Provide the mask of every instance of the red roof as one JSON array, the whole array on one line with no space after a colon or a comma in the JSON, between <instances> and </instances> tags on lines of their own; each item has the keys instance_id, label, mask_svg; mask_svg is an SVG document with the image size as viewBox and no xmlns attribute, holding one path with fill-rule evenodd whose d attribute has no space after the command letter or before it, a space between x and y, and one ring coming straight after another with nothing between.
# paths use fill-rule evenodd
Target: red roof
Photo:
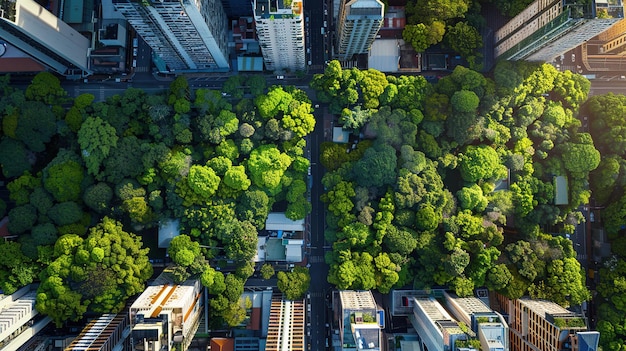
<instances>
[{"instance_id":1,"label":"red roof","mask_svg":"<svg viewBox=\"0 0 626 351\"><path fill-rule=\"evenodd\" d=\"M4 73L19 72L40 72L45 70L45 67L35 60L31 58L27 57L7 57L5 58L0 58L0 72Z\"/></svg>"},{"instance_id":2,"label":"red roof","mask_svg":"<svg viewBox=\"0 0 626 351\"><path fill-rule=\"evenodd\" d=\"M248 325L247 325L246 329L253 330L260 330L261 310L261 308L252 308L251 315Z\"/></svg>"}]
</instances>

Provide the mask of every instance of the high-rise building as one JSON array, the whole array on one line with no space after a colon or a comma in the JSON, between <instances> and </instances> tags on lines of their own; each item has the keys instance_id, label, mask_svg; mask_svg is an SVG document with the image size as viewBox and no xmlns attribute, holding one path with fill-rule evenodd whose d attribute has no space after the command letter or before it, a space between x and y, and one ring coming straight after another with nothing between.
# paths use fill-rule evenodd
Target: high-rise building
<instances>
[{"instance_id":1,"label":"high-rise building","mask_svg":"<svg viewBox=\"0 0 626 351\"><path fill-rule=\"evenodd\" d=\"M560 0L536 0L524 10L496 32L494 38L495 43L494 54L496 58L507 60L523 60L545 62L551 61L556 57L576 47L608 29L620 21L624 17L622 1L611 2L604 0L594 0L589 4L573 4Z\"/></svg>"},{"instance_id":2,"label":"high-rise building","mask_svg":"<svg viewBox=\"0 0 626 351\"><path fill-rule=\"evenodd\" d=\"M153 49L155 64L160 71L221 71L229 69L227 39L228 21L220 0L146 0L142 1L128 0L113 0L114 5L124 16L142 38Z\"/></svg>"},{"instance_id":3,"label":"high-rise building","mask_svg":"<svg viewBox=\"0 0 626 351\"><path fill-rule=\"evenodd\" d=\"M284 299L282 294L273 296L271 306L267 336L265 348L266 351L276 351L285 350L302 351L306 350L305 339L305 305L303 300L298 300L292 301Z\"/></svg>"},{"instance_id":4,"label":"high-rise building","mask_svg":"<svg viewBox=\"0 0 626 351\"><path fill-rule=\"evenodd\" d=\"M127 309L118 314L105 314L97 318L92 320L85 326L81 332L64 351L114 351L129 350L130 346L128 335L129 333L129 323Z\"/></svg>"},{"instance_id":5,"label":"high-rise building","mask_svg":"<svg viewBox=\"0 0 626 351\"><path fill-rule=\"evenodd\" d=\"M85 37L34 1L30 0L17 0L16 5L16 11L15 22L0 17L0 39L9 44L11 48L15 48L29 56L50 70L66 77L78 78L91 74L88 62L88 58L90 47L90 41ZM0 56L4 55L8 46L2 45L0 49ZM10 62L15 65L18 62Z\"/></svg>"},{"instance_id":6,"label":"high-rise building","mask_svg":"<svg viewBox=\"0 0 626 351\"><path fill-rule=\"evenodd\" d=\"M12 351L17 350L36 334L44 328L51 322L51 318L47 316L42 316L35 308L37 289L37 285L30 285L20 289L11 295L5 296L0 294L0 350L5 350Z\"/></svg>"},{"instance_id":7,"label":"high-rise building","mask_svg":"<svg viewBox=\"0 0 626 351\"><path fill-rule=\"evenodd\" d=\"M580 314L572 312L553 302L543 300L523 299L510 300L503 296L497 295L498 304L508 316L508 323L510 327L510 351L534 351L538 350L547 351L589 351L598 349L599 335L598 331L588 331L586 318Z\"/></svg>"},{"instance_id":8,"label":"high-rise building","mask_svg":"<svg viewBox=\"0 0 626 351\"><path fill-rule=\"evenodd\" d=\"M305 69L305 58L304 26L303 5L302 0L254 0L253 3L257 34L263 56L266 69L272 71L285 70L296 71Z\"/></svg>"},{"instance_id":9,"label":"high-rise building","mask_svg":"<svg viewBox=\"0 0 626 351\"><path fill-rule=\"evenodd\" d=\"M354 54L367 54L378 32L382 25L384 17L384 5L382 1L378 0L343 0L342 5L340 7L337 28L338 32L337 45L337 53L336 57L340 60L350 60Z\"/></svg>"}]
</instances>

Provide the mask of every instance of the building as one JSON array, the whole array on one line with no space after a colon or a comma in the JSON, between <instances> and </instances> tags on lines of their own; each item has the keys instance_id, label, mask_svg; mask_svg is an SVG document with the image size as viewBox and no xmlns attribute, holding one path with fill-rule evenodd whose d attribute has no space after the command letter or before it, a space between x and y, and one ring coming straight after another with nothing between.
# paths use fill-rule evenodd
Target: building
<instances>
[{"instance_id":1,"label":"building","mask_svg":"<svg viewBox=\"0 0 626 351\"><path fill-rule=\"evenodd\" d=\"M343 0L345 1L340 8L337 27L337 49L336 58L340 60L350 60L354 55L367 54L377 34L383 23L385 5L379 0Z\"/></svg>"},{"instance_id":2,"label":"building","mask_svg":"<svg viewBox=\"0 0 626 351\"><path fill-rule=\"evenodd\" d=\"M481 345L481 349L485 351L509 351L509 329L507 324L503 317L499 313L495 312L479 299L475 297L460 297L444 291L443 296L447 309L451 312L457 320L466 324L477 335Z\"/></svg>"},{"instance_id":3,"label":"building","mask_svg":"<svg viewBox=\"0 0 626 351\"><path fill-rule=\"evenodd\" d=\"M599 333L595 331L588 331L586 318L580 314L572 312L553 302L542 300L534 300L526 298L511 300L497 294L498 303L508 316L508 323L510 327L510 351L533 351L537 350L548 351L586 351L598 349Z\"/></svg>"},{"instance_id":4,"label":"building","mask_svg":"<svg viewBox=\"0 0 626 351\"><path fill-rule=\"evenodd\" d=\"M69 346L65 348L65 351L120 351L129 350L130 346L128 337L130 333L129 321L127 311L117 314L105 314L98 318L94 319L88 323L78 336L73 340Z\"/></svg>"},{"instance_id":5,"label":"building","mask_svg":"<svg viewBox=\"0 0 626 351\"><path fill-rule=\"evenodd\" d=\"M50 323L51 317L40 315L35 308L36 296L36 286L29 285L8 296L0 295L0 350L5 351L15 351Z\"/></svg>"},{"instance_id":6,"label":"building","mask_svg":"<svg viewBox=\"0 0 626 351\"><path fill-rule=\"evenodd\" d=\"M302 0L253 0L253 6L257 35L263 56L266 69L270 71L296 71L305 69L306 57L305 53L303 4Z\"/></svg>"},{"instance_id":7,"label":"building","mask_svg":"<svg viewBox=\"0 0 626 351\"><path fill-rule=\"evenodd\" d=\"M5 18L0 18L0 38L3 42L0 49L0 57L3 63L15 64L21 67L15 70L9 66L9 71L24 72L36 71L36 67L31 60L43 66L48 70L67 77L76 79L92 74L87 61L90 48L90 41L85 37L38 4L32 0L17 0L15 5L16 9L15 23ZM10 60L6 61L2 58L5 54L12 56ZM3 73L5 68L0 68Z\"/></svg>"},{"instance_id":8,"label":"building","mask_svg":"<svg viewBox=\"0 0 626 351\"><path fill-rule=\"evenodd\" d=\"M133 350L152 351L168 351L172 350L183 351L187 349L198 327L201 315L204 311L204 289L198 280L188 280L181 284L175 284L171 272L172 268L166 268L163 272L137 299L130 308L131 344Z\"/></svg>"},{"instance_id":9,"label":"building","mask_svg":"<svg viewBox=\"0 0 626 351\"><path fill-rule=\"evenodd\" d=\"M304 258L304 242L305 224L304 220L292 220L287 218L284 213L269 213L265 225L265 232L269 235L259 235L257 245L257 253L254 259L255 262L275 261L282 262L302 262Z\"/></svg>"},{"instance_id":10,"label":"building","mask_svg":"<svg viewBox=\"0 0 626 351\"><path fill-rule=\"evenodd\" d=\"M379 351L383 349L381 331L384 327L384 311L379 308L371 292L369 291L356 291L346 290L344 291L339 291L339 316L338 320L339 328L339 335L341 350L361 350L365 349L375 351Z\"/></svg>"},{"instance_id":11,"label":"building","mask_svg":"<svg viewBox=\"0 0 626 351\"><path fill-rule=\"evenodd\" d=\"M113 4L124 16L136 31L151 48L156 57L152 57L158 70L165 72L206 71L229 71L227 39L228 21L220 0L163 0L155 1L113 0Z\"/></svg>"},{"instance_id":12,"label":"building","mask_svg":"<svg viewBox=\"0 0 626 351\"><path fill-rule=\"evenodd\" d=\"M495 45L494 54L496 58L507 60L523 60L543 62L550 62L556 57L576 47L617 24L624 17L622 1L609 2L605 0L593 0L590 5L569 4L561 0L536 0L496 32L494 38Z\"/></svg>"},{"instance_id":13,"label":"building","mask_svg":"<svg viewBox=\"0 0 626 351\"><path fill-rule=\"evenodd\" d=\"M449 351L456 350L456 343L467 339L466 333L461 328L458 323L443 307L433 296L425 296L419 297L412 296L413 314L409 316L411 323L419 335L423 350L425 348L431 351Z\"/></svg>"},{"instance_id":14,"label":"building","mask_svg":"<svg viewBox=\"0 0 626 351\"><path fill-rule=\"evenodd\" d=\"M303 300L293 301L285 300L282 295L276 294L272 299L270 311L268 329L265 347L265 351L278 351L282 350L303 351L306 349L305 338L305 304Z\"/></svg>"}]
</instances>

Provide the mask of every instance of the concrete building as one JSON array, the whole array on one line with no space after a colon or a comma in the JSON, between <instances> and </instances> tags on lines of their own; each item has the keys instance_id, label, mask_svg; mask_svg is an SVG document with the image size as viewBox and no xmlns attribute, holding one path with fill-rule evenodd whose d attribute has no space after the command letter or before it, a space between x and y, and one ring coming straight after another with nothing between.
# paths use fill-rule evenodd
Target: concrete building
<instances>
[{"instance_id":1,"label":"concrete building","mask_svg":"<svg viewBox=\"0 0 626 351\"><path fill-rule=\"evenodd\" d=\"M588 331L586 318L582 315L572 312L553 302L542 300L534 300L525 298L514 300L510 300L500 295L496 295L498 303L502 309L508 316L508 323L510 327L510 351L533 351L537 350L548 351L589 351L598 349L599 333L595 331Z\"/></svg>"},{"instance_id":2,"label":"concrete building","mask_svg":"<svg viewBox=\"0 0 626 351\"><path fill-rule=\"evenodd\" d=\"M337 38L337 51L336 58L340 60L349 60L355 55L368 53L375 39L377 34L383 23L385 5L379 0L344 0L340 8L337 26L338 35Z\"/></svg>"},{"instance_id":3,"label":"concrete building","mask_svg":"<svg viewBox=\"0 0 626 351\"><path fill-rule=\"evenodd\" d=\"M590 5L573 5L561 0L537 0L496 32L494 38L495 43L494 54L496 58L507 60L523 60L543 62L550 62L556 57L578 46L615 25L624 17L622 4L621 0L609 2L605 0L593 0Z\"/></svg>"},{"instance_id":4,"label":"concrete building","mask_svg":"<svg viewBox=\"0 0 626 351\"><path fill-rule=\"evenodd\" d=\"M419 335L423 350L425 348L431 351L451 351L456 350L455 342L467 340L467 334L460 328L458 323L443 307L433 296L425 296L419 297L413 296L412 298L413 314L409 316L411 323Z\"/></svg>"},{"instance_id":5,"label":"concrete building","mask_svg":"<svg viewBox=\"0 0 626 351\"><path fill-rule=\"evenodd\" d=\"M481 345L481 349L485 351L509 351L509 329L507 324L503 317L499 313L495 312L476 297L466 297L462 298L444 291L443 296L447 309L451 312L457 320L466 324L477 335Z\"/></svg>"},{"instance_id":6,"label":"concrete building","mask_svg":"<svg viewBox=\"0 0 626 351\"><path fill-rule=\"evenodd\" d=\"M25 54L47 68L49 70L64 76L75 79L92 74L87 61L91 44L88 39L32 0L17 0L15 5L16 9L15 23L5 18L0 18L0 39L5 42L0 51L0 56L6 55L9 46ZM21 55L15 55L13 62L22 64L16 60Z\"/></svg>"},{"instance_id":7,"label":"concrete building","mask_svg":"<svg viewBox=\"0 0 626 351\"><path fill-rule=\"evenodd\" d=\"M303 351L306 349L305 336L305 304L303 300L293 301L285 300L282 295L277 294L272 297L267 335L265 347L265 351L278 351L282 350Z\"/></svg>"},{"instance_id":8,"label":"concrete building","mask_svg":"<svg viewBox=\"0 0 626 351\"><path fill-rule=\"evenodd\" d=\"M341 350L361 350L365 349L375 351L383 350L381 330L384 328L384 315L383 310L379 308L370 291L356 291L347 290L343 291L339 291L339 305L340 309L339 320L339 335Z\"/></svg>"},{"instance_id":9,"label":"concrete building","mask_svg":"<svg viewBox=\"0 0 626 351\"><path fill-rule=\"evenodd\" d=\"M206 71L225 71L229 70L227 39L228 21L220 0L172 0L152 1L114 0L113 4L124 16L136 31L152 49L155 55L153 59L158 69L165 72Z\"/></svg>"},{"instance_id":10,"label":"concrete building","mask_svg":"<svg viewBox=\"0 0 626 351\"><path fill-rule=\"evenodd\" d=\"M105 314L98 318L94 319L88 323L78 336L73 340L69 346L65 348L65 351L122 351L130 349L130 342L129 338L130 332L129 321L127 311L117 314Z\"/></svg>"},{"instance_id":11,"label":"concrete building","mask_svg":"<svg viewBox=\"0 0 626 351\"><path fill-rule=\"evenodd\" d=\"M35 308L36 292L36 286L29 285L8 296L0 295L0 350L5 351L14 351L19 348L52 321L50 317L40 315Z\"/></svg>"},{"instance_id":12,"label":"concrete building","mask_svg":"<svg viewBox=\"0 0 626 351\"><path fill-rule=\"evenodd\" d=\"M131 343L132 350L151 351L169 351L173 349L183 351L187 349L198 327L201 315L204 311L204 290L198 280L188 280L181 284L175 284L171 272L172 268L166 268L163 272L137 299L130 307Z\"/></svg>"},{"instance_id":13,"label":"concrete building","mask_svg":"<svg viewBox=\"0 0 626 351\"><path fill-rule=\"evenodd\" d=\"M293 71L304 70L306 62L303 5L302 0L253 0L253 6L257 35L263 56L266 69L270 71Z\"/></svg>"}]
</instances>

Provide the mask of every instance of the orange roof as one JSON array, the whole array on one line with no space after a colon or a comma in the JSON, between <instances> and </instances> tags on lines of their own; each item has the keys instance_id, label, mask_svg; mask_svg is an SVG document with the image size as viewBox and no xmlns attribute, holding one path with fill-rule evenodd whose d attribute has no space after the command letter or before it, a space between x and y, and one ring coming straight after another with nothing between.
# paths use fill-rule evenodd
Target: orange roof
<instances>
[{"instance_id":1,"label":"orange roof","mask_svg":"<svg viewBox=\"0 0 626 351\"><path fill-rule=\"evenodd\" d=\"M212 338L210 341L211 350L214 351L234 351L234 339L230 338Z\"/></svg>"}]
</instances>

